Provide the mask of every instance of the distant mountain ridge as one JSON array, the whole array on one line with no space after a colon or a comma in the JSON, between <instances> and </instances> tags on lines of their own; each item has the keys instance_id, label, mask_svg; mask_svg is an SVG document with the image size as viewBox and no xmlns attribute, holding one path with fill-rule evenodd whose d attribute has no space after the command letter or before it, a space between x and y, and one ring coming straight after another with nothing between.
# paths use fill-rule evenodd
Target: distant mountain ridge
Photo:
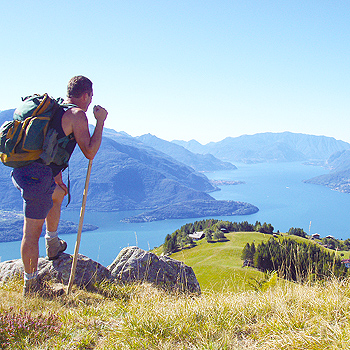
<instances>
[{"instance_id":1,"label":"distant mountain ridge","mask_svg":"<svg viewBox=\"0 0 350 350\"><path fill-rule=\"evenodd\" d=\"M136 138L141 141L145 144L158 150L191 167L197 171L204 172L208 171L229 170L233 170L238 168L229 162L225 162L218 159L210 154L202 154L194 153L181 146L171 142L166 141L155 136L150 134L145 134Z\"/></svg>"},{"instance_id":2,"label":"distant mountain ridge","mask_svg":"<svg viewBox=\"0 0 350 350\"><path fill-rule=\"evenodd\" d=\"M184 147L192 152L201 153L209 153L222 160L234 162L252 163L267 162L284 162L314 160L327 160L332 154L336 152L350 149L350 144L341 140L337 140L331 137L310 135L298 133L284 132L282 133L263 133L252 135L244 135L234 138L230 137L218 142L211 142L205 145L201 145L198 141L192 140L188 142L175 140L173 142Z\"/></svg>"}]
</instances>

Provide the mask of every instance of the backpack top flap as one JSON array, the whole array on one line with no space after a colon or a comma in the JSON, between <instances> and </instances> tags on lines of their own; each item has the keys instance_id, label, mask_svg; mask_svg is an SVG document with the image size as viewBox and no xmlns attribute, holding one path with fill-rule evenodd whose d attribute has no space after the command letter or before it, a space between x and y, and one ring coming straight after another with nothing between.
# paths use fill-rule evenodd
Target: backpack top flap
<instances>
[{"instance_id":1,"label":"backpack top flap","mask_svg":"<svg viewBox=\"0 0 350 350\"><path fill-rule=\"evenodd\" d=\"M29 117L32 117L40 115L40 117L51 119L51 116L55 114L56 110L60 107L57 101L49 97L47 93L43 95L39 95L37 94L23 98L22 99L22 103L14 112L13 119L16 120L22 121Z\"/></svg>"}]
</instances>

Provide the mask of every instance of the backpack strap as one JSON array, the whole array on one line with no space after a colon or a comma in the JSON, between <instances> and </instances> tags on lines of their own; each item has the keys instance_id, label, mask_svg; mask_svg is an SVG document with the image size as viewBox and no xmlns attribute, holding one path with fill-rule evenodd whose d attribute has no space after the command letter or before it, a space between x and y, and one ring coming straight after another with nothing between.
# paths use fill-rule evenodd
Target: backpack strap
<instances>
[{"instance_id":1,"label":"backpack strap","mask_svg":"<svg viewBox=\"0 0 350 350\"><path fill-rule=\"evenodd\" d=\"M70 182L69 167L69 163L67 168L68 168L67 186L68 192L68 200L66 206L67 208L68 206L69 205L71 200L70 186Z\"/></svg>"}]
</instances>

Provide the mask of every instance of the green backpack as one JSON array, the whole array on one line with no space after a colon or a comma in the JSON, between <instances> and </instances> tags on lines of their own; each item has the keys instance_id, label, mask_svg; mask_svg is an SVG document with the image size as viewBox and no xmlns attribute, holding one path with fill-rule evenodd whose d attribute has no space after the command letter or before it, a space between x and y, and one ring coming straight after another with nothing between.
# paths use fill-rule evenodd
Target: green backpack
<instances>
[{"instance_id":1,"label":"green backpack","mask_svg":"<svg viewBox=\"0 0 350 350\"><path fill-rule=\"evenodd\" d=\"M59 165L68 164L69 156L64 148L69 139L67 136L57 141L57 132L53 129L49 129L49 122L60 108L71 108L76 106L64 104L62 99L53 99L46 94L42 95L35 94L22 99L22 104L15 110L12 121L8 121L3 124L0 129L0 157L3 164L10 167L16 168L24 166L29 164L40 158L46 164L53 162Z\"/></svg>"}]
</instances>

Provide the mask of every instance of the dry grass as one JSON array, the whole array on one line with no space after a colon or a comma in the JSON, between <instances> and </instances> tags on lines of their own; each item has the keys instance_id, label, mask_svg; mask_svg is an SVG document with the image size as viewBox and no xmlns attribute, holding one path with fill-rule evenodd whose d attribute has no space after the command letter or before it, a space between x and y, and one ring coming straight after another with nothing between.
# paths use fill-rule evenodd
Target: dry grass
<instances>
[{"instance_id":1,"label":"dry grass","mask_svg":"<svg viewBox=\"0 0 350 350\"><path fill-rule=\"evenodd\" d=\"M45 326L40 337L35 336L37 328L10 338L8 349L190 349L318 349L348 349L350 344L350 280L339 281L335 279L312 285L304 285L280 282L264 291L228 292L208 292L199 297L169 294L146 284L121 286L117 285L102 285L98 294L74 289L72 296L50 301L39 297L23 301L21 294L21 281L15 281L0 287L0 313L11 318L30 313L31 319L51 319L55 331ZM0 340L8 327L3 324L0 328Z\"/></svg>"}]
</instances>

